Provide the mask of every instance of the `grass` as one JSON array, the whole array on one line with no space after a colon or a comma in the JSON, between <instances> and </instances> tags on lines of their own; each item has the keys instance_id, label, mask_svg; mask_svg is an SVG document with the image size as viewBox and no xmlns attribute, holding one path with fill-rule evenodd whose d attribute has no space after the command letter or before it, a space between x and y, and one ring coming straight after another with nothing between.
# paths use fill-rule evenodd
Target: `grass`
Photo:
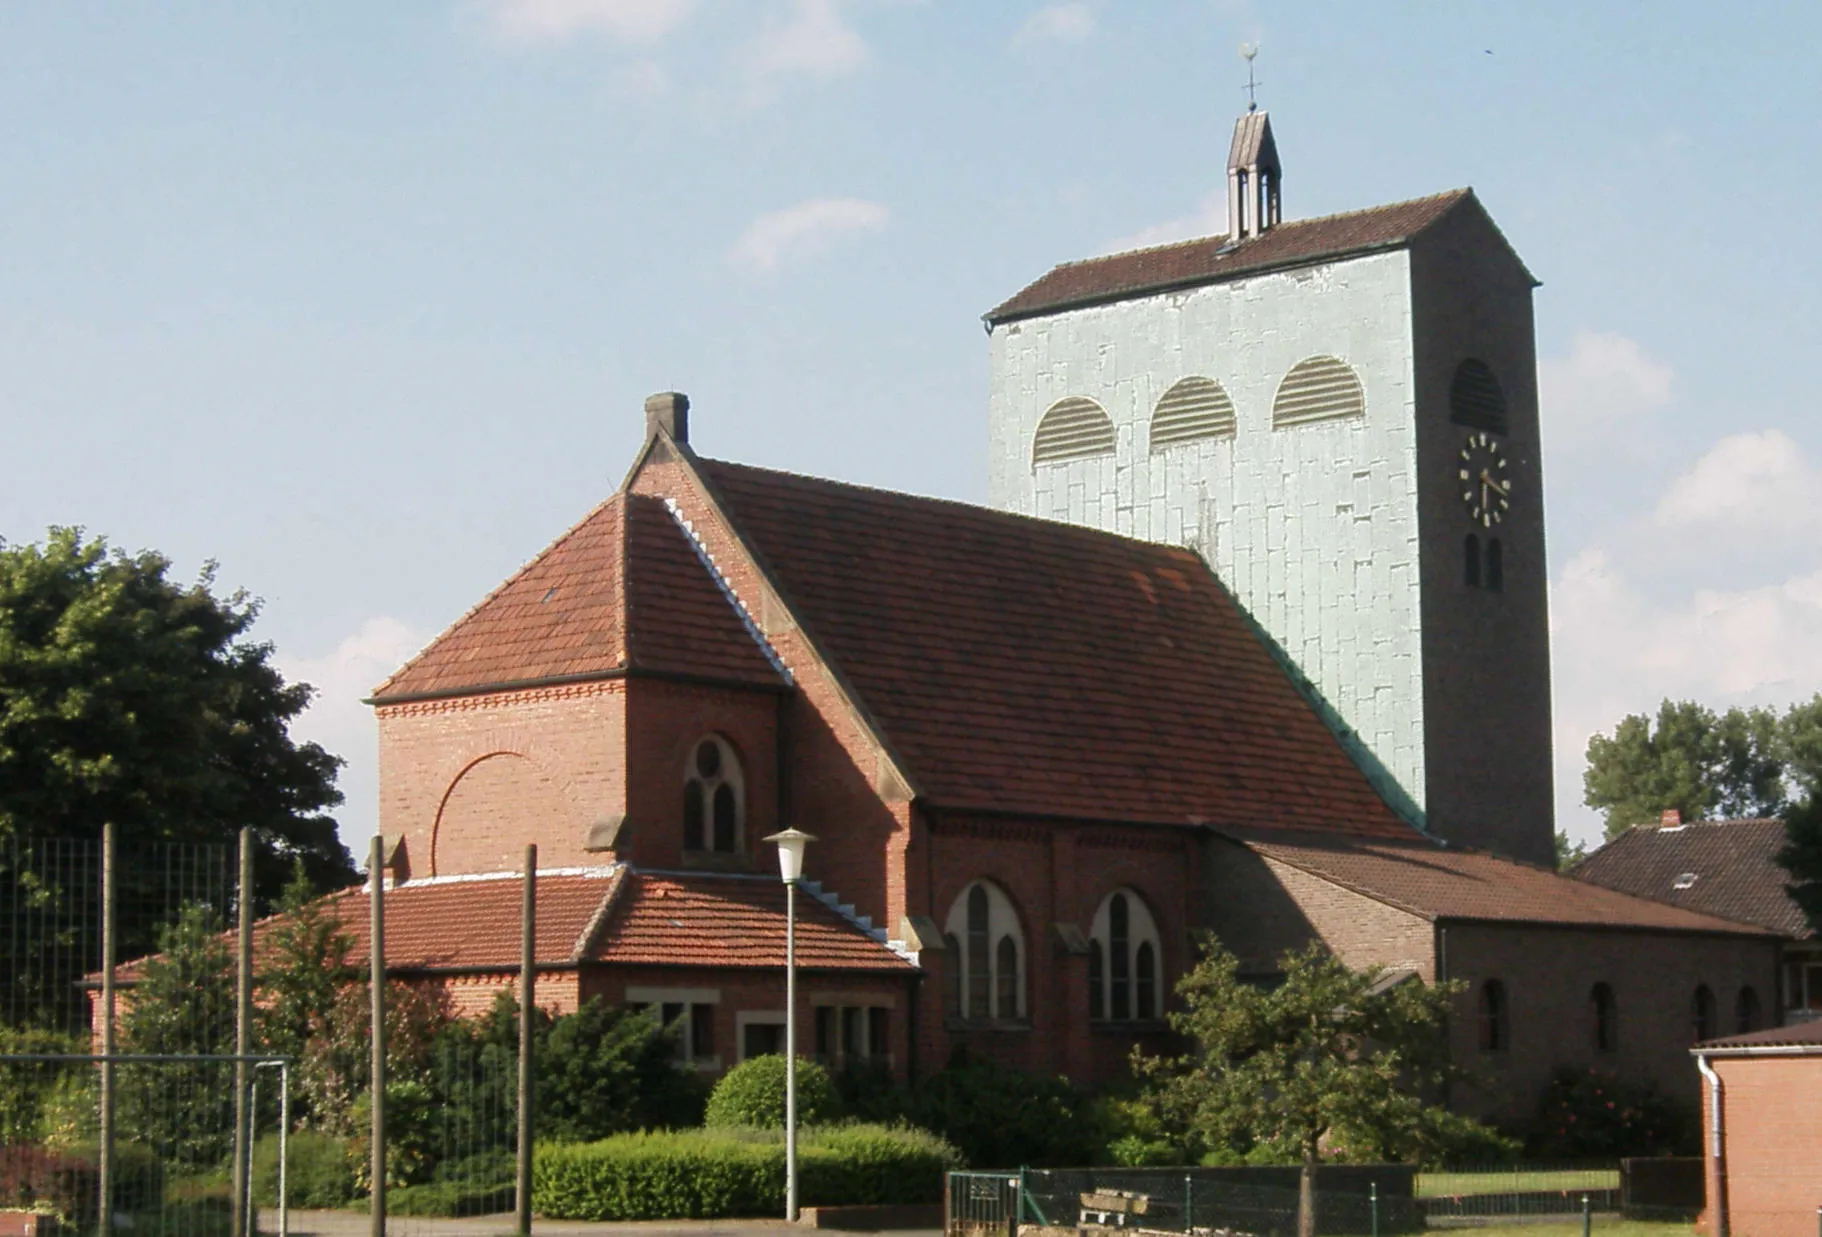
<instances>
[{"instance_id":1,"label":"grass","mask_svg":"<svg viewBox=\"0 0 1822 1237\"><path fill-rule=\"evenodd\" d=\"M1620 1185L1618 1168L1595 1169L1565 1169L1462 1172L1425 1172L1418 1174L1415 1185L1415 1196L1422 1198L1584 1190L1617 1190Z\"/></svg>"},{"instance_id":2,"label":"grass","mask_svg":"<svg viewBox=\"0 0 1822 1237\"><path fill-rule=\"evenodd\" d=\"M1651 1221L1622 1219L1610 1214L1603 1216L1598 1214L1593 1218L1592 1231L1602 1237L1695 1237L1695 1230L1687 1221ZM1529 1222L1498 1225L1513 1237L1581 1237L1581 1221L1576 1219L1539 1223Z\"/></svg>"}]
</instances>

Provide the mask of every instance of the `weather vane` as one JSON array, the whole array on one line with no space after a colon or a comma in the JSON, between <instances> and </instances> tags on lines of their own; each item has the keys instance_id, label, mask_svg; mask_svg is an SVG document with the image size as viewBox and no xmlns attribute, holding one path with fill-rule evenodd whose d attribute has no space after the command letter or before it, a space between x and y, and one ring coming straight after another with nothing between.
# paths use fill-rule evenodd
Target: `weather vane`
<instances>
[{"instance_id":1,"label":"weather vane","mask_svg":"<svg viewBox=\"0 0 1822 1237\"><path fill-rule=\"evenodd\" d=\"M1257 111L1256 94L1257 83L1254 76L1254 62L1259 50L1259 42L1241 42L1238 52L1248 65L1248 81L1246 87L1249 97L1248 112Z\"/></svg>"}]
</instances>

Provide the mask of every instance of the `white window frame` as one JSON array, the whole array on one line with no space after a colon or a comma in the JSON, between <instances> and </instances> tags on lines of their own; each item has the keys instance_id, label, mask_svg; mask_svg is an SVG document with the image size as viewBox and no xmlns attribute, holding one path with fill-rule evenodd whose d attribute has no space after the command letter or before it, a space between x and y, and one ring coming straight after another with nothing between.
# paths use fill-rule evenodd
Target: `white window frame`
<instances>
[{"instance_id":1,"label":"white window frame","mask_svg":"<svg viewBox=\"0 0 1822 1237\"><path fill-rule=\"evenodd\" d=\"M1147 1022L1162 1019L1168 987L1160 935L1146 899L1134 888L1122 886L1109 892L1102 900L1091 923L1090 942L1101 949L1101 1014L1096 1022L1138 1022L1138 955L1142 944L1151 944L1154 959L1153 998L1154 1009ZM1114 989L1111 925L1111 908L1114 897L1125 896L1128 905L1129 995L1128 1013L1116 1018L1112 997Z\"/></svg>"},{"instance_id":2,"label":"white window frame","mask_svg":"<svg viewBox=\"0 0 1822 1237\"><path fill-rule=\"evenodd\" d=\"M782 1027L787 1025L786 1013L782 1010L746 1010L736 1012L735 1025L736 1042L734 1055L737 1062L747 1060L745 1031L749 1025L772 1025ZM781 1054L784 1047L781 1042Z\"/></svg>"},{"instance_id":3,"label":"white window frame","mask_svg":"<svg viewBox=\"0 0 1822 1237\"><path fill-rule=\"evenodd\" d=\"M720 1052L704 1056L694 1056L694 1006L701 1005L719 1006L721 995L719 989L671 987L629 986L624 990L624 1004L643 1008L662 1020L662 1006L666 1004L681 1004L684 1010L679 1035L677 1060L680 1065L706 1072L720 1071L722 1056Z\"/></svg>"},{"instance_id":4,"label":"white window frame","mask_svg":"<svg viewBox=\"0 0 1822 1237\"><path fill-rule=\"evenodd\" d=\"M960 986L959 1013L964 1021L979 1023L1023 1021L1027 1016L1030 979L1028 953L1019 917L1006 893L993 881L982 879L971 882L955 898L945 922L945 933L958 943L956 965ZM975 1011L970 1008L971 970L968 954L968 900L975 888L985 889L988 901L987 963L988 967L987 1011ZM1015 947L1018 976L1014 994L1016 1009L1010 1014L998 1009L1000 980L999 945L1009 935Z\"/></svg>"},{"instance_id":5,"label":"white window frame","mask_svg":"<svg viewBox=\"0 0 1822 1237\"><path fill-rule=\"evenodd\" d=\"M698 849L685 848L684 853L691 855L718 854L740 854L746 850L746 801L743 765L731 742L718 733L707 732L691 744L685 759L683 785L686 790L692 783L703 786L703 845ZM721 784L732 788L735 806L733 850L720 850L714 846L714 793ZM720 761L717 773L711 778L704 778L697 769L697 754L704 743L713 743L718 750Z\"/></svg>"}]
</instances>

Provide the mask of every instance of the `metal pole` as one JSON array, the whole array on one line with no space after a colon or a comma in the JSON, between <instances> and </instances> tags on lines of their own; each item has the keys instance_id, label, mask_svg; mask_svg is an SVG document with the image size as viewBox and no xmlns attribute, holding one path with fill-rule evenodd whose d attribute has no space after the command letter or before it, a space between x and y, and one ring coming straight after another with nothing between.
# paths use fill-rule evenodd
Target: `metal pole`
<instances>
[{"instance_id":1,"label":"metal pole","mask_svg":"<svg viewBox=\"0 0 1822 1237\"><path fill-rule=\"evenodd\" d=\"M112 821L103 825L102 844L102 903L101 1046L104 1059L100 1071L98 1174L99 1193L98 1211L101 1233L111 1234L113 1225L114 1129L114 1057L116 1047L115 1024L116 904L115 872L116 832Z\"/></svg>"},{"instance_id":2,"label":"metal pole","mask_svg":"<svg viewBox=\"0 0 1822 1237\"><path fill-rule=\"evenodd\" d=\"M529 843L525 849L522 907L521 973L520 990L516 1201L517 1213L517 1231L520 1237L528 1237L532 1230L532 1171L535 979L535 937L537 846Z\"/></svg>"},{"instance_id":3,"label":"metal pole","mask_svg":"<svg viewBox=\"0 0 1822 1237\"><path fill-rule=\"evenodd\" d=\"M1185 1194L1184 1213L1184 1225L1186 1233L1193 1231L1193 1210L1194 1202L1193 1177L1186 1173L1184 1177Z\"/></svg>"},{"instance_id":4,"label":"metal pole","mask_svg":"<svg viewBox=\"0 0 1822 1237\"><path fill-rule=\"evenodd\" d=\"M1379 1237L1380 1229L1379 1204L1376 1182L1370 1182L1369 1187L1369 1198L1371 1217L1371 1237Z\"/></svg>"},{"instance_id":5,"label":"metal pole","mask_svg":"<svg viewBox=\"0 0 1822 1237\"><path fill-rule=\"evenodd\" d=\"M250 1051L251 1011L251 953L253 865L251 828L243 827L239 834L239 859L235 1039L236 1057L245 1058ZM231 1230L235 1237L247 1237L250 1231L247 1222L251 1163L250 1114L248 1102L249 1070L247 1061L236 1060L234 1071L235 1101L234 1163L232 1181L233 1217Z\"/></svg>"},{"instance_id":6,"label":"metal pole","mask_svg":"<svg viewBox=\"0 0 1822 1237\"><path fill-rule=\"evenodd\" d=\"M795 934L796 881L786 883L787 893L787 931L786 940L787 1000L785 1045L786 1065L786 1220L794 1223L798 1218L798 1188L796 1086L796 1003Z\"/></svg>"},{"instance_id":7,"label":"metal pole","mask_svg":"<svg viewBox=\"0 0 1822 1237\"><path fill-rule=\"evenodd\" d=\"M281 1106L278 1151L278 1189L279 1237L289 1237L288 1218L288 1133L290 1121L289 1063L280 1063L281 1093Z\"/></svg>"},{"instance_id":8,"label":"metal pole","mask_svg":"<svg viewBox=\"0 0 1822 1237\"><path fill-rule=\"evenodd\" d=\"M371 1037L370 1128L370 1237L385 1237L386 1202L385 1197L385 1050L384 995L385 977L383 883L384 846L382 837L376 835L371 841L369 865L370 899L370 1033Z\"/></svg>"},{"instance_id":9,"label":"metal pole","mask_svg":"<svg viewBox=\"0 0 1822 1237\"><path fill-rule=\"evenodd\" d=\"M1582 1197L1582 1237L1590 1237L1591 1229L1591 1203L1589 1195L1585 1194Z\"/></svg>"},{"instance_id":10,"label":"metal pole","mask_svg":"<svg viewBox=\"0 0 1822 1237\"><path fill-rule=\"evenodd\" d=\"M255 1071L249 1085L249 1110L251 1114L248 1145L249 1149L249 1170L245 1198L244 1221L244 1231L249 1234L257 1234L256 1216L257 1211L254 1199L254 1183L251 1171L251 1147L256 1136L257 1124L258 1075Z\"/></svg>"}]
</instances>

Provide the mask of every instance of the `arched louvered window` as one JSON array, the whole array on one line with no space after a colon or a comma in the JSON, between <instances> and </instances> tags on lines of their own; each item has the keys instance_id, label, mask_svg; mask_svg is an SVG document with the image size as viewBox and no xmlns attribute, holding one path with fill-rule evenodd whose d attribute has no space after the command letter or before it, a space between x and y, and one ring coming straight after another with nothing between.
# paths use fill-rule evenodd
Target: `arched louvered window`
<instances>
[{"instance_id":1,"label":"arched louvered window","mask_svg":"<svg viewBox=\"0 0 1822 1237\"><path fill-rule=\"evenodd\" d=\"M1493 369L1480 359L1470 358L1461 362L1455 373L1450 389L1450 404L1451 420L1456 424L1503 434L1508 432L1507 402Z\"/></svg>"},{"instance_id":2,"label":"arched louvered window","mask_svg":"<svg viewBox=\"0 0 1822 1237\"><path fill-rule=\"evenodd\" d=\"M1144 900L1132 889L1118 889L1103 898L1091 926L1089 963L1090 1017L1095 1020L1125 1021L1160 1018L1162 1003L1161 945L1156 924Z\"/></svg>"},{"instance_id":3,"label":"arched louvered window","mask_svg":"<svg viewBox=\"0 0 1822 1237\"><path fill-rule=\"evenodd\" d=\"M1362 416L1366 413L1364 391L1356 374L1346 363L1333 356L1317 356L1306 359L1293 367L1280 384L1273 404L1272 425L1276 429L1316 422Z\"/></svg>"},{"instance_id":4,"label":"arched louvered window","mask_svg":"<svg viewBox=\"0 0 1822 1237\"><path fill-rule=\"evenodd\" d=\"M711 735L701 739L693 750L685 775L683 815L683 850L693 852L706 851L733 852L742 848L744 829L744 781L739 762L731 746L720 737Z\"/></svg>"},{"instance_id":5,"label":"arched louvered window","mask_svg":"<svg viewBox=\"0 0 1822 1237\"><path fill-rule=\"evenodd\" d=\"M1154 453L1174 444L1206 439L1232 437L1236 431L1235 407L1219 383L1205 377L1191 376L1182 379L1170 387L1159 401L1153 413L1149 433L1149 450Z\"/></svg>"},{"instance_id":6,"label":"arched louvered window","mask_svg":"<svg viewBox=\"0 0 1822 1237\"><path fill-rule=\"evenodd\" d=\"M1050 407L1040 420L1034 439L1032 456L1034 465L1114 453L1116 437L1113 423L1101 406L1092 400L1080 397L1070 397L1059 401Z\"/></svg>"},{"instance_id":7,"label":"arched louvered window","mask_svg":"<svg viewBox=\"0 0 1822 1237\"><path fill-rule=\"evenodd\" d=\"M964 889L951 906L944 928L952 955L950 963L954 996L949 1011L952 1016L971 1022L1011 1021L1024 1017L1026 1008L1023 934L1018 917L1005 893L997 885L978 880Z\"/></svg>"}]
</instances>

